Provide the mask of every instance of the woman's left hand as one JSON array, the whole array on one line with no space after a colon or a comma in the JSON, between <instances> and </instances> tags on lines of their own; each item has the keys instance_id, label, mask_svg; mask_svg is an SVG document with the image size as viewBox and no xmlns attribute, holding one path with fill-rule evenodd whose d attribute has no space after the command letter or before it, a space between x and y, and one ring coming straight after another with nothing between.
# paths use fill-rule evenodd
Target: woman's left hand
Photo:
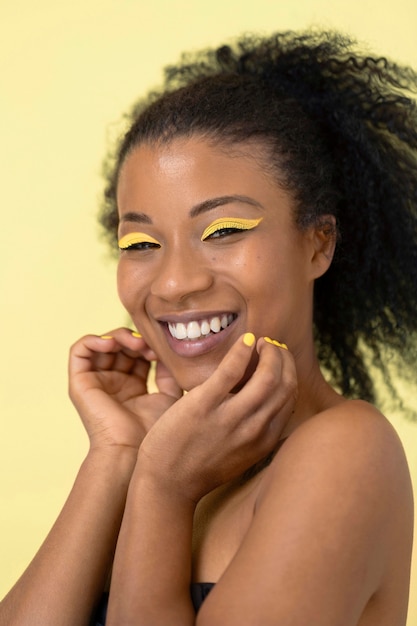
<instances>
[{"instance_id":1,"label":"woman's left hand","mask_svg":"<svg viewBox=\"0 0 417 626\"><path fill-rule=\"evenodd\" d=\"M255 347L246 345L241 337L223 359L213 374L203 383L192 390L167 410L147 434L139 451L137 469L142 478L146 477L156 489L168 489L171 495L177 493L179 498L186 498L195 502L217 486L233 479L266 456L275 448L295 405L297 393L297 383L294 360L289 352L259 338ZM238 392L232 393L244 376L256 348L258 355L258 363L252 376Z\"/></svg>"}]
</instances>

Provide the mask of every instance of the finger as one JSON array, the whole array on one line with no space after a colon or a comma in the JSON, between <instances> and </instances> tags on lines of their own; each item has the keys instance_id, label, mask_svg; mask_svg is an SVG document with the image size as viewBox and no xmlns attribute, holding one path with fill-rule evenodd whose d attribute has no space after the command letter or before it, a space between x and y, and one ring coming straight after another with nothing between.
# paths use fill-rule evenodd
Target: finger
<instances>
[{"instance_id":1,"label":"finger","mask_svg":"<svg viewBox=\"0 0 417 626\"><path fill-rule=\"evenodd\" d=\"M109 332L102 336L94 335L86 335L73 345L70 352L70 374L80 373L97 369L110 369L114 367L120 371L130 371L132 366L137 367L136 359L144 359L148 361L147 357L145 353L149 351L148 347L142 338L135 335L128 328L120 328ZM145 368L146 372L149 367L148 365Z\"/></svg>"},{"instance_id":2,"label":"finger","mask_svg":"<svg viewBox=\"0 0 417 626\"><path fill-rule=\"evenodd\" d=\"M77 341L70 349L69 366L70 375L91 371L92 367L92 361L96 353L108 353L115 350L117 344L113 338L102 338L96 335L86 335Z\"/></svg>"},{"instance_id":3,"label":"finger","mask_svg":"<svg viewBox=\"0 0 417 626\"><path fill-rule=\"evenodd\" d=\"M267 446L269 438L279 436L291 415L297 399L297 379L294 360L290 353L260 339L257 345L259 360L256 370L250 379L242 389L228 401L228 408L234 414L242 416L238 426L246 430L247 438L265 437L265 442Z\"/></svg>"},{"instance_id":4,"label":"finger","mask_svg":"<svg viewBox=\"0 0 417 626\"><path fill-rule=\"evenodd\" d=\"M139 357L149 362L156 361L158 358L156 354L149 346L140 333L126 328L120 328L109 333L110 336L118 341L123 348L123 353L133 358L137 358Z\"/></svg>"},{"instance_id":5,"label":"finger","mask_svg":"<svg viewBox=\"0 0 417 626\"><path fill-rule=\"evenodd\" d=\"M139 355L149 361L155 360L153 350L152 352L141 334L128 328L123 327L121 328L117 328L101 336L110 339L115 339L119 345L123 347L123 351L128 355L135 357L139 356Z\"/></svg>"},{"instance_id":6,"label":"finger","mask_svg":"<svg viewBox=\"0 0 417 626\"><path fill-rule=\"evenodd\" d=\"M150 363L141 357L126 354L124 350L122 348L117 352L113 353L96 353L94 354L91 362L92 370L97 372L102 371L112 371L125 374L132 374L136 376L147 375L150 367Z\"/></svg>"},{"instance_id":7,"label":"finger","mask_svg":"<svg viewBox=\"0 0 417 626\"><path fill-rule=\"evenodd\" d=\"M257 350L259 357L258 363L253 374L242 389L231 400L237 406L246 406L249 414L260 409L265 409L266 413L273 406L278 407L289 398L295 400L297 393L297 379L294 359L289 351L260 338L257 343Z\"/></svg>"},{"instance_id":8,"label":"finger","mask_svg":"<svg viewBox=\"0 0 417 626\"><path fill-rule=\"evenodd\" d=\"M242 380L253 358L257 359L257 354L254 349L255 345L255 336L251 333L246 333L239 338L222 360L214 372L199 388L199 397L207 410L207 404L214 406L222 403L231 393Z\"/></svg>"},{"instance_id":9,"label":"finger","mask_svg":"<svg viewBox=\"0 0 417 626\"><path fill-rule=\"evenodd\" d=\"M157 361L156 367L155 378L155 382L159 392L167 395L177 399L181 398L183 394L183 390L181 389L168 369L161 361Z\"/></svg>"}]
</instances>

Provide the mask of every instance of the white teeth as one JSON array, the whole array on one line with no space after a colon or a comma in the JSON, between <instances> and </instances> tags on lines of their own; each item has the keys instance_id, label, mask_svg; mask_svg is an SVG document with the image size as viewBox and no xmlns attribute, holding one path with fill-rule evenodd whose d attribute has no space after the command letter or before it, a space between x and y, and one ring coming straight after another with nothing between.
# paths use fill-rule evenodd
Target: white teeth
<instances>
[{"instance_id":1,"label":"white teeth","mask_svg":"<svg viewBox=\"0 0 417 626\"><path fill-rule=\"evenodd\" d=\"M177 339L185 339L187 336L187 330L185 324L181 323L177 323L175 327L175 334Z\"/></svg>"},{"instance_id":2,"label":"white teeth","mask_svg":"<svg viewBox=\"0 0 417 626\"><path fill-rule=\"evenodd\" d=\"M187 324L187 336L190 340L191 339L197 338L201 336L200 327L197 321L193 321Z\"/></svg>"},{"instance_id":3,"label":"white teeth","mask_svg":"<svg viewBox=\"0 0 417 626\"><path fill-rule=\"evenodd\" d=\"M188 339L197 339L202 336L206 336L210 334L210 332L217 333L226 328L234 319L234 314L225 314L220 317L216 316L208 320L206 319L200 322L196 321L191 321L186 325L183 323L168 323L169 333L175 338L179 340Z\"/></svg>"},{"instance_id":4,"label":"white teeth","mask_svg":"<svg viewBox=\"0 0 417 626\"><path fill-rule=\"evenodd\" d=\"M215 317L211 319L210 324L210 328L212 332L217 333L221 330L221 323L219 318L217 317Z\"/></svg>"},{"instance_id":5,"label":"white teeth","mask_svg":"<svg viewBox=\"0 0 417 626\"><path fill-rule=\"evenodd\" d=\"M208 321L206 320L204 320L201 324L201 334L204 336L209 334L210 332L210 325Z\"/></svg>"}]
</instances>

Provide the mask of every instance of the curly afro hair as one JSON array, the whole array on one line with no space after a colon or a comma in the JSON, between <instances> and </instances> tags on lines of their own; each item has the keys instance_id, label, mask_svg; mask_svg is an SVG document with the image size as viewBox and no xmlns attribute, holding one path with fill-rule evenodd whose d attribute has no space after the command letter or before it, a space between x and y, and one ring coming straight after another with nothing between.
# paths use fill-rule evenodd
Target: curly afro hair
<instances>
[{"instance_id":1,"label":"curly afro hair","mask_svg":"<svg viewBox=\"0 0 417 626\"><path fill-rule=\"evenodd\" d=\"M400 355L410 368L416 363L417 293L417 105L410 96L417 91L417 74L409 68L360 53L350 39L337 33L285 32L268 37L246 36L232 44L183 56L178 66L166 67L164 85L136 104L128 118L129 130L122 138L114 155L108 158L106 170L107 185L99 219L113 245L116 241L118 220L116 196L119 171L127 155L142 142L168 142L176 137L198 135L224 146L254 141L261 146L265 155L264 165L282 186L290 191L295 201L297 225L302 229L330 214L336 216L338 243L335 257L329 271L315 283L314 322L318 358L336 386L347 396L375 401L375 388L369 372L369 362L380 368L387 384L395 394L386 365L388 355Z\"/></svg>"}]
</instances>

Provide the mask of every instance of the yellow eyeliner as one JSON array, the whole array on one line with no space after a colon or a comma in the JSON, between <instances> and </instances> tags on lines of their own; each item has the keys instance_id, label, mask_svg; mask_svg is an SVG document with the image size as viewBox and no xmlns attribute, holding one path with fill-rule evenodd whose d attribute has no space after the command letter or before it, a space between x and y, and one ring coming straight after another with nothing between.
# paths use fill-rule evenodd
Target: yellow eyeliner
<instances>
[{"instance_id":1,"label":"yellow eyeliner","mask_svg":"<svg viewBox=\"0 0 417 626\"><path fill-rule=\"evenodd\" d=\"M201 237L201 241L203 241L211 235L218 231L223 229L227 229L250 230L256 227L261 222L263 218L253 219L240 218L228 217L223 217L225 218L220 218L212 222L204 231Z\"/></svg>"},{"instance_id":2,"label":"yellow eyeliner","mask_svg":"<svg viewBox=\"0 0 417 626\"><path fill-rule=\"evenodd\" d=\"M123 250L126 249L135 244L142 243L150 243L155 244L161 246L160 242L155 239L149 235L143 233L137 232L133 232L135 233L130 233L121 237L118 243L119 248Z\"/></svg>"}]
</instances>

